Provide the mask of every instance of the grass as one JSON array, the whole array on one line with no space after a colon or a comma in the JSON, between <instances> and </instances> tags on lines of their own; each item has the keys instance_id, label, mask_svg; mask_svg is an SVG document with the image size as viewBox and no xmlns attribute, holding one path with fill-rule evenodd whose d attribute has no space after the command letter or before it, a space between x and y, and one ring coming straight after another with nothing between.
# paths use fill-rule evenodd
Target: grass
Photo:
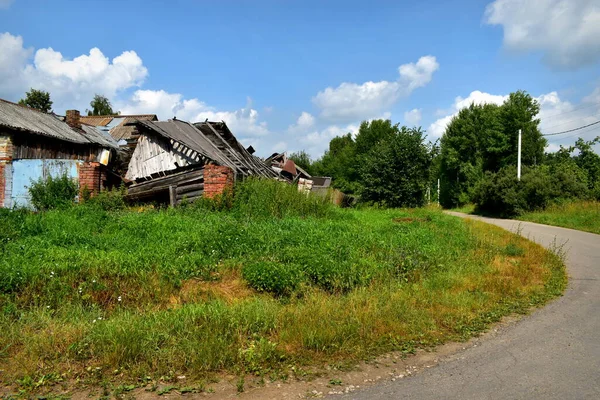
<instances>
[{"instance_id":1,"label":"grass","mask_svg":"<svg viewBox=\"0 0 600 400\"><path fill-rule=\"evenodd\" d=\"M527 213L519 217L519 219L534 222L551 225L574 229L600 234L600 202L594 201L575 201L562 204L553 205L542 211Z\"/></svg>"},{"instance_id":2,"label":"grass","mask_svg":"<svg viewBox=\"0 0 600 400\"><path fill-rule=\"evenodd\" d=\"M0 372L2 383L27 393L41 393L56 390L56 385L88 384L97 387L128 388L132 385L176 384L179 374L200 387L223 372L239 376L238 386L243 390L245 374L284 379L298 367L351 362L392 350L410 352L451 340L463 340L480 332L506 314L521 313L562 293L567 282L561 258L526 240L489 225L447 216L434 209L404 210L341 210L291 192L278 196L272 187L270 211L260 208L261 191L246 197L244 206L221 211L222 207L192 206L168 210L134 209L107 212L98 208L81 206L37 214L22 212L0 213ZM245 194L257 189L245 187Z\"/></svg>"}]
</instances>

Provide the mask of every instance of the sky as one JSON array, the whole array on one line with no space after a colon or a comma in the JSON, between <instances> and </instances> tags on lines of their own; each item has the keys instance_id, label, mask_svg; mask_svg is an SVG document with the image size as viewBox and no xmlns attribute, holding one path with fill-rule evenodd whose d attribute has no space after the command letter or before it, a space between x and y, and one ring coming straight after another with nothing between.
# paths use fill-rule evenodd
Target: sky
<instances>
[{"instance_id":1,"label":"sky","mask_svg":"<svg viewBox=\"0 0 600 400\"><path fill-rule=\"evenodd\" d=\"M95 93L105 95L122 114L157 114L162 121L174 117L187 121L224 120L242 143L253 146L262 157L274 152L306 150L314 159L322 155L333 137L356 132L361 121L384 117L402 125L422 127L431 142L441 138L449 121L461 108L473 103L501 103L512 91L525 90L539 101L542 133L560 132L600 120L600 0L470 0L372 1L202 0L129 0L0 0L0 98L18 102L31 87L51 92L54 112L61 114L68 109L86 110ZM574 143L578 136L588 140L600 135L600 124L574 133L549 137L548 152Z\"/></svg>"}]
</instances>

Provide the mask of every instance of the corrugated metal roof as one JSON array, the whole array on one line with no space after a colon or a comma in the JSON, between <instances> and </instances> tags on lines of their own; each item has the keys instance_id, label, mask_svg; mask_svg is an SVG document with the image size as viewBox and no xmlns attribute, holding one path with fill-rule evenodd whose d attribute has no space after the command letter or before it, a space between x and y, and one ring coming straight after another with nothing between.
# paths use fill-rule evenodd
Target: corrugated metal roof
<instances>
[{"instance_id":1,"label":"corrugated metal roof","mask_svg":"<svg viewBox=\"0 0 600 400\"><path fill-rule=\"evenodd\" d=\"M88 138L84 133L71 128L69 125L52 115L24 106L0 99L0 126L4 126L13 129L55 138L73 143L107 145L106 139L94 135Z\"/></svg>"},{"instance_id":2,"label":"corrugated metal roof","mask_svg":"<svg viewBox=\"0 0 600 400\"><path fill-rule=\"evenodd\" d=\"M118 150L119 146L117 142L111 135L106 132L101 130L96 127L88 125L82 124L82 128L87 138L103 146L113 148Z\"/></svg>"}]
</instances>

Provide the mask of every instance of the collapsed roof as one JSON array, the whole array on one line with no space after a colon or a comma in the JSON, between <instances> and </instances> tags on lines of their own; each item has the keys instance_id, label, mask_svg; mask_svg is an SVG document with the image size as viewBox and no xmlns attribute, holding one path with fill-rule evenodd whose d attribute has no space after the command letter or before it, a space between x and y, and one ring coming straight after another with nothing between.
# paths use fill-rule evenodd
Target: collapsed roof
<instances>
[{"instance_id":1,"label":"collapsed roof","mask_svg":"<svg viewBox=\"0 0 600 400\"><path fill-rule=\"evenodd\" d=\"M221 165L230 167L235 173L244 176L252 175L273 178L278 175L261 160L249 153L233 135L224 122L207 122L193 124L175 119L167 121L156 121L136 120L125 126L136 125L141 135L152 134L164 139L160 149L142 146L138 145L131 162L128 172L128 179L135 179L148 178L143 164L158 156L162 156L161 160L152 160L154 163L159 162L155 169L161 174L172 172L191 165L215 163Z\"/></svg>"}]
</instances>

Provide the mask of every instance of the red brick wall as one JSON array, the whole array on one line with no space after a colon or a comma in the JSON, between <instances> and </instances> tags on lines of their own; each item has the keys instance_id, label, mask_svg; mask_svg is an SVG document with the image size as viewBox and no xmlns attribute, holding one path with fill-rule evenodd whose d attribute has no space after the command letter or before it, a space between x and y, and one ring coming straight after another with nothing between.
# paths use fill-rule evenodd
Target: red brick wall
<instances>
[{"instance_id":1,"label":"red brick wall","mask_svg":"<svg viewBox=\"0 0 600 400\"><path fill-rule=\"evenodd\" d=\"M79 167L79 175L80 195L82 190L86 187L90 191L92 195L98 194L103 188L103 183L106 178L106 172L104 166L97 162L83 162Z\"/></svg>"},{"instance_id":2,"label":"red brick wall","mask_svg":"<svg viewBox=\"0 0 600 400\"><path fill-rule=\"evenodd\" d=\"M203 196L207 198L211 198L223 192L226 187L232 187L234 182L234 173L232 169L226 166L210 165L206 165L204 169L204 189Z\"/></svg>"}]
</instances>

